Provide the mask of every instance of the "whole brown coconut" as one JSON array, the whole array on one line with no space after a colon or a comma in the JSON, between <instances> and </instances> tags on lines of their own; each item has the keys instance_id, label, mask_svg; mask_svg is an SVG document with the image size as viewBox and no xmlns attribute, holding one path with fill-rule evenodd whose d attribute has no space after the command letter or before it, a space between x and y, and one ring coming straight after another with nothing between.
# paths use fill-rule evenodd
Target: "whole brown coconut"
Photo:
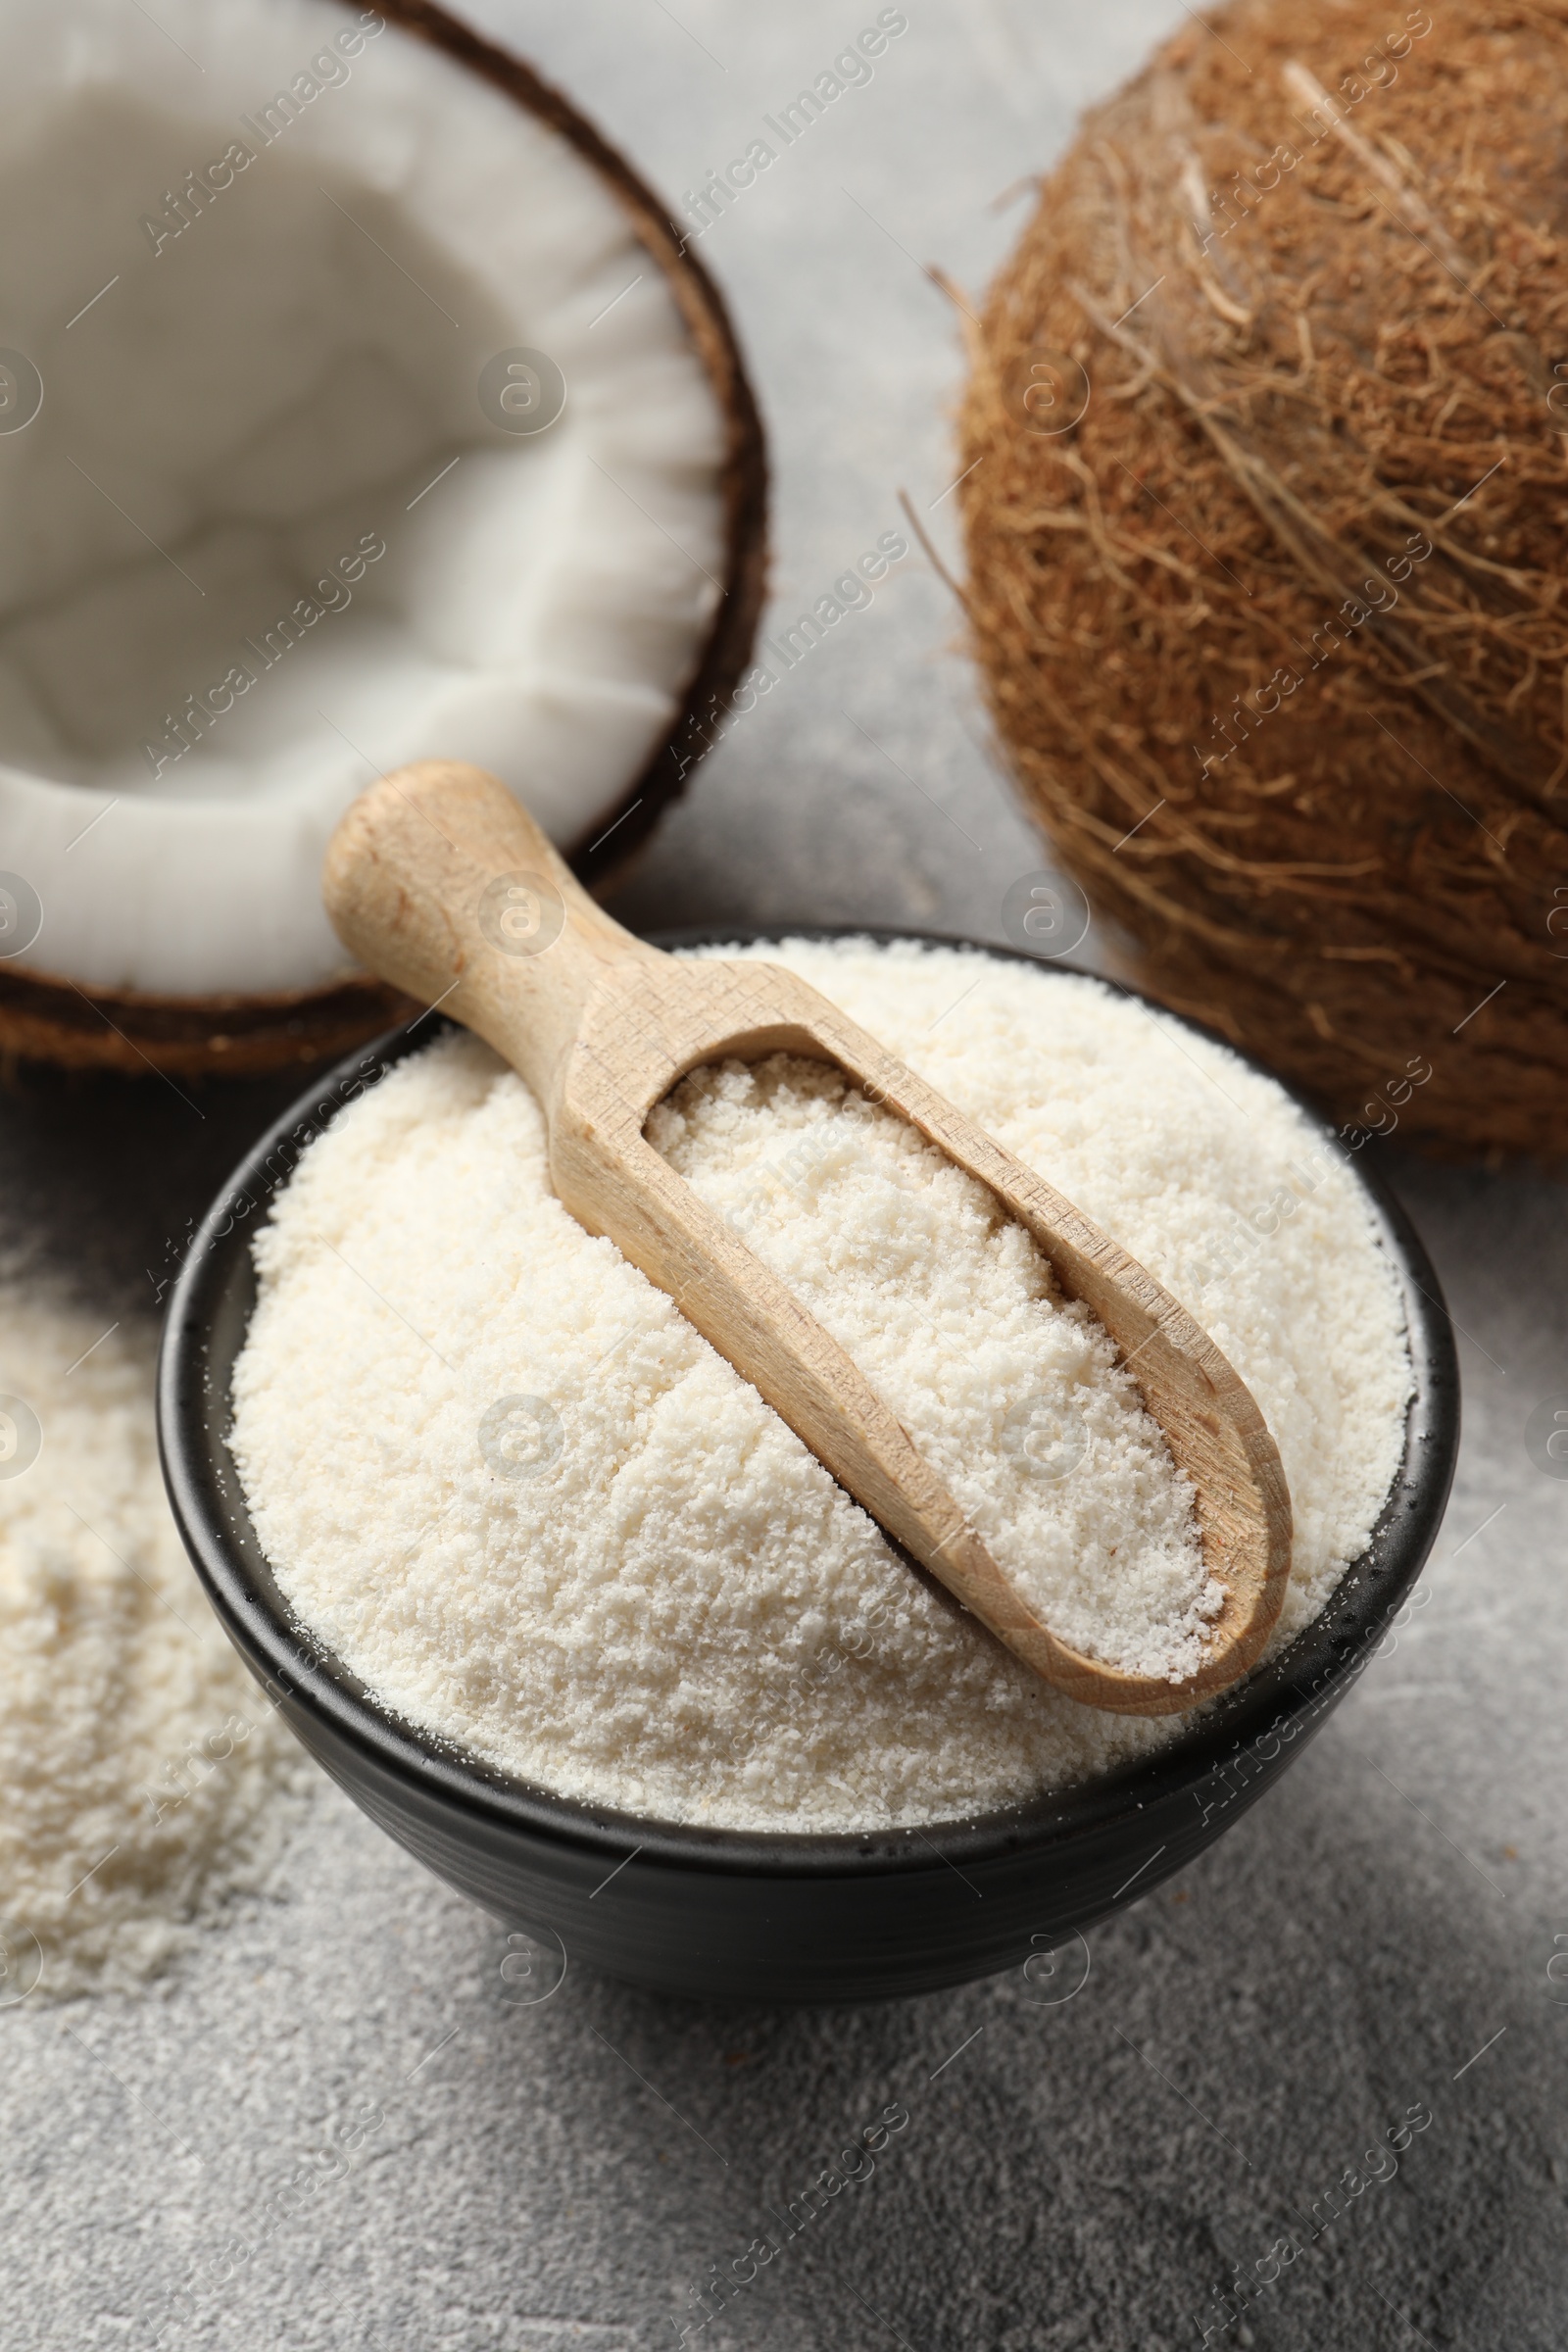
<instances>
[{"instance_id":1,"label":"whole brown coconut","mask_svg":"<svg viewBox=\"0 0 1568 2352\"><path fill-rule=\"evenodd\" d=\"M1177 33L1134 83L1086 122L988 301L962 420L970 614L994 713L1025 794L1095 905L1137 936L1146 984L1316 1093L1342 1120L1455 1147L1557 1155L1568 1150L1568 12L1560 0L1446 0L1432 12L1359 0L1239 0Z\"/></svg>"}]
</instances>

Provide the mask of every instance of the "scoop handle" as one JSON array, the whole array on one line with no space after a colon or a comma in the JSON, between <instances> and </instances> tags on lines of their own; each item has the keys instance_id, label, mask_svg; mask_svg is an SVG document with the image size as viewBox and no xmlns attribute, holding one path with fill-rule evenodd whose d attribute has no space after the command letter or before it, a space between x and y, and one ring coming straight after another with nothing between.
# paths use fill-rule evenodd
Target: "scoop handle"
<instances>
[{"instance_id":1,"label":"scoop handle","mask_svg":"<svg viewBox=\"0 0 1568 2352\"><path fill-rule=\"evenodd\" d=\"M492 775L467 763L429 760L382 776L352 805L330 838L323 864L322 893L327 913L343 945L373 973L471 1028L516 1068L547 1106L557 1099L561 1070L578 1031L583 1006L607 965L659 956L595 906L530 815Z\"/></svg>"}]
</instances>

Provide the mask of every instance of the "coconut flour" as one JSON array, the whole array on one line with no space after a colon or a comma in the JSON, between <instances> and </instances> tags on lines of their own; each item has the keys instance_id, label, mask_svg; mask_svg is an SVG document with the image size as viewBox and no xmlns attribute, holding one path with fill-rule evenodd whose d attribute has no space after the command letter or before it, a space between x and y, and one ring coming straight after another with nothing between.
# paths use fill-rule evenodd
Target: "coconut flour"
<instances>
[{"instance_id":1,"label":"coconut flour","mask_svg":"<svg viewBox=\"0 0 1568 2352\"><path fill-rule=\"evenodd\" d=\"M256 1244L261 1295L234 1384L233 1447L263 1543L295 1608L390 1708L502 1768L573 1796L656 1817L758 1829L852 1829L952 1818L1016 1800L1151 1750L1181 1726L1090 1711L1042 1685L972 1621L907 1572L871 1522L758 1396L610 1242L587 1237L550 1193L541 1115L523 1083L472 1038L453 1034L396 1069L310 1148ZM1108 1230L1197 1313L1252 1390L1281 1449L1296 1510L1295 1561L1276 1644L1308 1621L1365 1544L1399 1458L1410 1375L1396 1283L1350 1175L1270 1080L1092 981L957 950L790 942L764 952L809 979ZM829 1069L782 1057L694 1073L650 1120L650 1138L789 1283L864 1368L1054 1631L1126 1670L1187 1672L1217 1597L1204 1574L1187 1489L1100 1327L1055 1296L1043 1259L983 1190Z\"/></svg>"},{"instance_id":2,"label":"coconut flour","mask_svg":"<svg viewBox=\"0 0 1568 2352\"><path fill-rule=\"evenodd\" d=\"M909 1432L1043 1622L1074 1646L1125 1672L1179 1680L1202 1664L1201 1632L1223 1605L1223 1590L1206 1575L1189 1490L1106 1335L1082 1306L1059 1303L1046 1259L989 1193L894 1112L874 1106L834 1068L783 1054L753 1068L736 1063L693 1073L649 1122L650 1139L836 1338Z\"/></svg>"},{"instance_id":3,"label":"coconut flour","mask_svg":"<svg viewBox=\"0 0 1568 2352\"><path fill-rule=\"evenodd\" d=\"M276 1801L302 1775L299 1755L229 1646L189 1568L165 1501L153 1425L153 1334L111 1329L47 1297L6 1287L0 1308L0 2007L28 1996L61 1997L96 1987L128 1989L154 1975L228 1898L265 1881L290 1809Z\"/></svg>"}]
</instances>

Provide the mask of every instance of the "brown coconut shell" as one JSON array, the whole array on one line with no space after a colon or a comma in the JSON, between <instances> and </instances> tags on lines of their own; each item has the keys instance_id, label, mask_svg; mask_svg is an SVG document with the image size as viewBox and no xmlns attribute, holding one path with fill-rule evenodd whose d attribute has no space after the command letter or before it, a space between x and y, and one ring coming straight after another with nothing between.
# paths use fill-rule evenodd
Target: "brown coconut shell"
<instances>
[{"instance_id":1,"label":"brown coconut shell","mask_svg":"<svg viewBox=\"0 0 1568 2352\"><path fill-rule=\"evenodd\" d=\"M1560 1156L1568 1147L1568 10L1561 0L1446 0L1431 13L1366 0L1238 0L1178 31L1132 85L1088 118L992 291L976 334L962 425L969 616L996 721L1023 794L1098 909L1134 936L1141 981L1312 1091L1349 1127L1394 1130L1443 1148Z\"/></svg>"},{"instance_id":2,"label":"brown coconut shell","mask_svg":"<svg viewBox=\"0 0 1568 2352\"><path fill-rule=\"evenodd\" d=\"M749 659L765 592L767 466L760 418L726 306L703 265L686 247L662 201L571 103L525 65L426 0L376 0L380 15L486 78L562 136L594 169L622 207L638 239L663 273L728 427L721 481L724 515L723 594L692 668L670 733L613 808L604 811L565 854L582 882L603 896L641 849L668 805L681 795ZM65 977L0 966L0 1059L33 1058L70 1066L194 1076L219 1072L251 1074L336 1057L420 1008L379 980L356 974L299 994L176 997L79 987Z\"/></svg>"}]
</instances>

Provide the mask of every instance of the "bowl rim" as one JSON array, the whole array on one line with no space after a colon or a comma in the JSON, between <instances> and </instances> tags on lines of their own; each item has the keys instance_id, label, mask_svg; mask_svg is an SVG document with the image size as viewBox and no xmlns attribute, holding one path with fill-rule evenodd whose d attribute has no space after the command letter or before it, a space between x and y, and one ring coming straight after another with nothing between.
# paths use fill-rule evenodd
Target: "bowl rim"
<instances>
[{"instance_id":1,"label":"bowl rim","mask_svg":"<svg viewBox=\"0 0 1568 2352\"><path fill-rule=\"evenodd\" d=\"M172 1510L193 1565L228 1634L266 1687L303 1707L352 1751L427 1799L436 1794L491 1837L517 1833L608 1860L636 1856L647 1867L778 1879L843 1879L1040 1854L1216 1782L1249 1751L1313 1728L1369 1657L1430 1554L1452 1483L1459 1430L1459 1378L1452 1332L1436 1271L1407 1215L1378 1173L1360 1158L1349 1161L1401 1289L1413 1376L1403 1453L1364 1552L1347 1567L1321 1612L1276 1656L1209 1703L1198 1721L1148 1755L1077 1783L982 1813L907 1827L848 1831L758 1831L662 1820L568 1796L510 1774L383 1707L293 1612L262 1550L226 1443L232 1356L220 1366L222 1390L215 1407L209 1363L214 1314L250 1287L241 1332L255 1300L251 1233L267 1220L272 1196L288 1182L306 1143L390 1069L458 1026L432 1007L324 1071L251 1147L191 1235L167 1311L158 1371L158 1441ZM748 947L796 939L950 947L1088 979L1221 1046L1281 1088L1342 1160L1349 1159L1331 1121L1253 1055L1141 991L1071 962L956 934L890 925L781 922L664 930L650 936L664 949Z\"/></svg>"}]
</instances>

